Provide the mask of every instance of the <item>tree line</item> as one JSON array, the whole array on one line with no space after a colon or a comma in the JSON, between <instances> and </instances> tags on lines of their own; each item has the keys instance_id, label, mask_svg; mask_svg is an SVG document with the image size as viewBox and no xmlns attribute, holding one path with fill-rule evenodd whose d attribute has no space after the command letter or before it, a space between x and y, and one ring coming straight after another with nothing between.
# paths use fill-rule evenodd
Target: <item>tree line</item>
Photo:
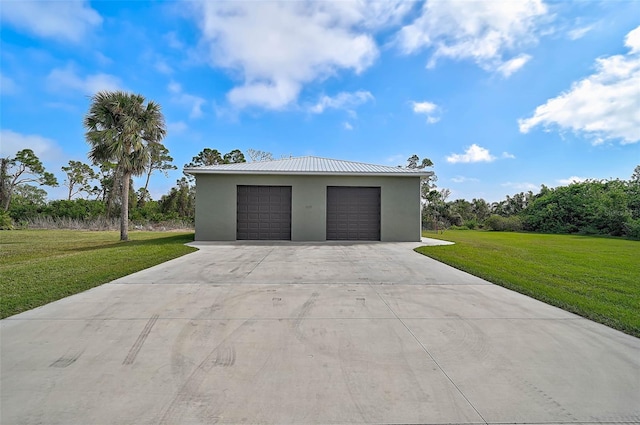
<instances>
[{"instance_id":1,"label":"tree line","mask_svg":"<svg viewBox=\"0 0 640 425\"><path fill-rule=\"evenodd\" d=\"M12 157L0 158L0 228L12 228L14 224L27 225L32 220L43 217L55 219L93 220L100 217L120 216L120 240L128 240L129 221L142 220L156 222L174 219L185 219L192 222L195 214L195 191L191 177L182 177L169 192L156 201L151 199L148 189L150 179L153 174L159 172L167 175L168 171L177 168L162 141L166 133L165 121L159 104L147 100L141 95L118 91L103 91L92 96L89 110L84 118L85 138L90 148L87 156L91 164L71 160L62 170L65 174L63 185L67 187L67 199L47 202L44 186L56 187L60 184L54 174L47 171L41 161L31 149L22 149ZM237 149L223 155L214 149L207 148L194 157L187 166L210 165L245 161L244 155ZM133 176L145 176L145 184L136 191L133 187Z\"/></svg>"},{"instance_id":2,"label":"tree line","mask_svg":"<svg viewBox=\"0 0 640 425\"><path fill-rule=\"evenodd\" d=\"M555 188L543 186L537 194L530 191L508 196L502 201L490 203L481 198L449 200L450 190L437 188L435 174L422 182L422 223L425 230L443 231L447 229L483 229L497 231L525 231L551 233L571 233L620 236L640 239L640 166L637 166L629 180L589 180ZM120 216L124 191L116 163L109 161L93 161L91 165L76 160L61 168L65 175L63 184L67 189L67 199L46 201L47 192L33 183L43 186L58 186L54 174L46 172L41 162L31 150L24 149L11 158L1 158L0 204L6 212L7 219L22 225L40 217L86 221ZM195 216L195 188L193 176L187 175L176 181L176 185L157 200L152 200L147 188L152 175L159 173L166 176L168 171L177 169L167 148L157 142L150 149L150 154L144 169L144 185L127 193L128 218L131 222L161 223L174 220L193 224ZM246 162L245 154L237 148L224 154L215 149L204 148L184 168ZM434 166L432 160L412 155L404 167L412 169L422 169ZM272 153L250 149L246 151L251 161L274 160ZM128 184L133 189L133 180Z\"/></svg>"},{"instance_id":3,"label":"tree line","mask_svg":"<svg viewBox=\"0 0 640 425\"><path fill-rule=\"evenodd\" d=\"M62 185L67 188L65 199L47 201L47 193L43 186L58 187L60 182L52 173L47 172L38 157L29 149L23 149L13 157L0 159L3 171L0 175L0 194L1 216L5 217L5 227L9 227L11 220L14 227L26 227L38 218L65 219L87 221L102 218L110 219L121 216L124 195L123 186L116 163L109 161L94 161L90 164L72 160L61 168L65 176ZM192 176L187 175L177 180L175 186L157 200L152 199L147 187L153 174L163 174L168 177L168 171L177 169L166 147L159 143L153 146L143 177L144 184L135 191L133 179L129 180L127 199L128 219L135 223L161 223L177 220L192 225L195 215L195 189ZM223 154L214 149L205 148L184 167L194 167L247 161L239 149Z\"/></svg>"},{"instance_id":4,"label":"tree line","mask_svg":"<svg viewBox=\"0 0 640 425\"><path fill-rule=\"evenodd\" d=\"M105 91L95 94L84 120L85 138L89 145L88 157L90 164L72 160L61 168L65 176L63 184L67 189L67 199L46 202L47 193L42 186L59 186L58 180L53 173L46 171L41 161L31 149L22 149L12 157L0 158L0 228L11 228L15 223L22 226L37 218L66 219L85 221L120 216L120 240L127 240L130 221L157 223L170 220L185 220L193 224L195 213L195 195L194 178L188 174L178 180L168 193L153 201L147 189L152 175L177 169L168 150L162 143L166 130L160 105L137 94ZM563 233L598 234L640 238L640 166L637 166L629 180L589 180L555 188L541 187L540 193L522 192L491 204L482 199L448 201L450 190L437 188L435 174L423 180L421 187L423 228L438 230L455 228ZM245 154L237 149L224 154L215 149L204 148L184 167L194 167L246 162ZM420 169L433 167L432 160L412 155L402 167ZM252 161L274 160L272 153L248 148L247 153ZM132 176L143 176L145 184L135 191Z\"/></svg>"},{"instance_id":5,"label":"tree line","mask_svg":"<svg viewBox=\"0 0 640 425\"><path fill-rule=\"evenodd\" d=\"M450 228L467 229L481 228L497 231L528 231L533 232L622 236L640 240L640 164L634 170L629 180L588 180L554 188L542 185L540 191L535 194L531 191L518 193L499 202L489 203L482 199L446 201L451 193L446 189L431 189L424 194L423 228L437 231Z\"/></svg>"}]
</instances>

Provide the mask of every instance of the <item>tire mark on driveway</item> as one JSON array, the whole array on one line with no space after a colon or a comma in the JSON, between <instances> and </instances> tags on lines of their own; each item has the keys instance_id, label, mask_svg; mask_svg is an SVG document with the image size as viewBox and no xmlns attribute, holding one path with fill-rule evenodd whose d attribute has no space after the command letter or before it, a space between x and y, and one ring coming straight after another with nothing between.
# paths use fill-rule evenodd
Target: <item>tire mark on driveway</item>
<instances>
[{"instance_id":1,"label":"tire mark on driveway","mask_svg":"<svg viewBox=\"0 0 640 425\"><path fill-rule=\"evenodd\" d=\"M236 335L252 320L248 319L243 322L210 351L208 355L199 363L187 378L157 423L161 425L174 424L182 423L182 418L188 409L190 403L197 397L199 389L213 367L230 367L234 365L236 360L235 348L233 346L233 342ZM221 406L208 406L215 411L221 410ZM208 418L211 419L217 417L217 413Z\"/></svg>"},{"instance_id":2,"label":"tire mark on driveway","mask_svg":"<svg viewBox=\"0 0 640 425\"><path fill-rule=\"evenodd\" d=\"M152 329L160 315L154 314L149 320L129 351L122 364L125 365L129 365L133 363Z\"/></svg>"},{"instance_id":3,"label":"tire mark on driveway","mask_svg":"<svg viewBox=\"0 0 640 425\"><path fill-rule=\"evenodd\" d=\"M255 266L248 272L246 274L244 277L245 280L257 267L261 265L264 260L276 249L274 248L273 248L269 250L259 262L257 262Z\"/></svg>"},{"instance_id":4,"label":"tire mark on driveway","mask_svg":"<svg viewBox=\"0 0 640 425\"><path fill-rule=\"evenodd\" d=\"M49 365L49 367L61 368L65 368L76 362L81 355L85 351L83 350L73 352L71 351L62 356Z\"/></svg>"}]
</instances>

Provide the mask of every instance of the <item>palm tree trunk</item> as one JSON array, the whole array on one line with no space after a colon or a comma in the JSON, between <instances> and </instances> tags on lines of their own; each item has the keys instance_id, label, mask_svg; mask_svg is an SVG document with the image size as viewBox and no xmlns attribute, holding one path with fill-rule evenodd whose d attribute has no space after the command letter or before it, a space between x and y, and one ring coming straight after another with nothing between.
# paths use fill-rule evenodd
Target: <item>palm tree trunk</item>
<instances>
[{"instance_id":1,"label":"palm tree trunk","mask_svg":"<svg viewBox=\"0 0 640 425\"><path fill-rule=\"evenodd\" d=\"M121 207L120 240L123 241L128 241L128 210L129 204L128 200L129 196L129 188L131 176L131 172L123 172L122 181Z\"/></svg>"}]
</instances>

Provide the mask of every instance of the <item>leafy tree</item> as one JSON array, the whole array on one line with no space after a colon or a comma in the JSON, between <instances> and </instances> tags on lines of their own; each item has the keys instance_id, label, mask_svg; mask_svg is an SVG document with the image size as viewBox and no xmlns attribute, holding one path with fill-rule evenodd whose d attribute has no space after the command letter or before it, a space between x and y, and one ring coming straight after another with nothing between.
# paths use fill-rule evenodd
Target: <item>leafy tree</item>
<instances>
[{"instance_id":1,"label":"leafy tree","mask_svg":"<svg viewBox=\"0 0 640 425\"><path fill-rule=\"evenodd\" d=\"M74 199L72 200L56 200L49 202L43 210L46 215L55 219L64 218L79 220L92 220L105 214L105 204L101 201L82 199Z\"/></svg>"},{"instance_id":2,"label":"leafy tree","mask_svg":"<svg viewBox=\"0 0 640 425\"><path fill-rule=\"evenodd\" d=\"M244 155L240 150L236 149L231 151L223 156L223 164L240 163L245 163L246 161Z\"/></svg>"},{"instance_id":3,"label":"leafy tree","mask_svg":"<svg viewBox=\"0 0 640 425\"><path fill-rule=\"evenodd\" d=\"M424 227L431 227L432 224L435 229L441 227L441 220L443 213L446 208L445 201L448 194L447 192L443 199L444 192L437 192L435 183L438 177L434 173L430 177L422 179L420 183L420 191L422 203L422 221ZM433 167L433 162L428 158L424 158L420 160L419 156L414 154L407 159L407 163L404 168L415 170L422 170L429 167Z\"/></svg>"},{"instance_id":4,"label":"leafy tree","mask_svg":"<svg viewBox=\"0 0 640 425\"><path fill-rule=\"evenodd\" d=\"M219 151L215 149L206 148L193 157L191 163L185 164L185 168L193 168L203 166L209 166L213 165L224 164L223 158Z\"/></svg>"},{"instance_id":5,"label":"leafy tree","mask_svg":"<svg viewBox=\"0 0 640 425\"><path fill-rule=\"evenodd\" d=\"M185 164L184 168L192 168L215 165L237 163L242 163L246 162L244 155L240 150L235 149L223 155L216 149L206 148L193 157L191 163ZM186 173L185 174L189 182L193 182L195 178L191 175Z\"/></svg>"},{"instance_id":6,"label":"leafy tree","mask_svg":"<svg viewBox=\"0 0 640 425\"><path fill-rule=\"evenodd\" d=\"M99 167L99 172L97 173L97 180L99 181L99 185L94 186L91 193L95 196L95 200L100 200L106 204L106 217L110 218L118 200L120 195L120 179L118 175L118 168L116 163L108 161L93 161L94 165Z\"/></svg>"},{"instance_id":7,"label":"leafy tree","mask_svg":"<svg viewBox=\"0 0 640 425\"><path fill-rule=\"evenodd\" d=\"M84 121L84 125L87 131L85 135L87 140L91 147L89 154L90 159L95 163L99 163L107 161L116 163L122 191L121 197L120 240L128 241L128 214L129 184L132 176L142 174L149 161L150 151L149 146L161 142L166 133L165 121L159 104L149 100L145 105L145 98L141 95L117 91L102 91L92 96L92 103Z\"/></svg>"},{"instance_id":8,"label":"leafy tree","mask_svg":"<svg viewBox=\"0 0 640 425\"><path fill-rule=\"evenodd\" d=\"M429 167L433 167L433 162L428 158L424 158L420 162L420 158L415 154L407 159L407 164L404 168L410 169L421 170ZM437 177L434 172L430 177L421 180L421 197L424 203L429 197L429 192L436 188L435 182L437 181Z\"/></svg>"},{"instance_id":9,"label":"leafy tree","mask_svg":"<svg viewBox=\"0 0 640 425\"><path fill-rule=\"evenodd\" d=\"M478 199L474 198L471 203L472 203L471 210L478 222L482 222L489 217L490 213L490 207L488 203L482 198Z\"/></svg>"},{"instance_id":10,"label":"leafy tree","mask_svg":"<svg viewBox=\"0 0 640 425\"><path fill-rule=\"evenodd\" d=\"M437 231L441 229L443 230L447 228L451 225L451 211L445 200L450 196L450 191L446 189L437 190L432 188L426 195L422 213L423 226Z\"/></svg>"},{"instance_id":11,"label":"leafy tree","mask_svg":"<svg viewBox=\"0 0 640 425\"><path fill-rule=\"evenodd\" d=\"M634 172L627 186L628 207L634 220L638 220L638 228L640 231L640 165L635 167Z\"/></svg>"},{"instance_id":12,"label":"leafy tree","mask_svg":"<svg viewBox=\"0 0 640 425\"><path fill-rule=\"evenodd\" d=\"M27 184L20 184L15 187L10 207L8 211L10 216L17 221L23 221L28 219L37 217L46 205L47 192L39 187Z\"/></svg>"},{"instance_id":13,"label":"leafy tree","mask_svg":"<svg viewBox=\"0 0 640 425\"><path fill-rule=\"evenodd\" d=\"M274 160L272 153L264 151L251 149L247 149L247 153L251 161L251 162L268 161Z\"/></svg>"},{"instance_id":14,"label":"leafy tree","mask_svg":"<svg viewBox=\"0 0 640 425\"><path fill-rule=\"evenodd\" d=\"M525 210L532 201L534 197L533 192L529 191L530 192L522 192L511 196L507 195L505 200L493 203L491 207L491 213L506 217L518 214Z\"/></svg>"},{"instance_id":15,"label":"leafy tree","mask_svg":"<svg viewBox=\"0 0 640 425\"><path fill-rule=\"evenodd\" d=\"M634 169L634 171L631 177L631 183L633 183L640 184L640 165L637 165Z\"/></svg>"},{"instance_id":16,"label":"leafy tree","mask_svg":"<svg viewBox=\"0 0 640 425\"><path fill-rule=\"evenodd\" d=\"M559 187L554 189L544 188L521 214L525 230L550 233L610 234L615 236L626 235L628 227L634 218L632 212L633 198L629 196L631 183L618 180L607 181L590 180Z\"/></svg>"},{"instance_id":17,"label":"leafy tree","mask_svg":"<svg viewBox=\"0 0 640 425\"><path fill-rule=\"evenodd\" d=\"M46 172L44 166L40 160L31 149L24 149L17 152L15 158L0 158L0 204L5 212L8 210L10 205L13 193L16 187L22 184L34 182L40 185L54 186L58 186L57 178L51 173Z\"/></svg>"},{"instance_id":18,"label":"leafy tree","mask_svg":"<svg viewBox=\"0 0 640 425\"><path fill-rule=\"evenodd\" d=\"M237 163L242 163L246 162L244 155L240 150L235 149L223 155L216 149L205 148L197 155L193 157L191 163L185 164L185 168L191 168L224 164Z\"/></svg>"},{"instance_id":19,"label":"leafy tree","mask_svg":"<svg viewBox=\"0 0 640 425\"><path fill-rule=\"evenodd\" d=\"M20 198L25 201L38 206L43 206L46 204L47 192L43 189L36 186L25 184L21 184L16 186L14 190L14 200L12 201L17 201L17 198Z\"/></svg>"},{"instance_id":20,"label":"leafy tree","mask_svg":"<svg viewBox=\"0 0 640 425\"><path fill-rule=\"evenodd\" d=\"M177 186L173 187L167 195L162 196L159 202L161 212L167 215L175 217L191 218L195 217L195 187L190 185L188 180L184 177L177 181Z\"/></svg>"},{"instance_id":21,"label":"leafy tree","mask_svg":"<svg viewBox=\"0 0 640 425\"><path fill-rule=\"evenodd\" d=\"M146 179L144 187L139 194L144 195L138 198L143 203L146 201L144 196L148 196L148 186L150 178L153 172L158 171L162 172L164 175L168 177L168 171L178 169L173 163L172 165L173 159L169 154L168 149L163 145L159 143L149 145L150 152L149 159L146 170Z\"/></svg>"},{"instance_id":22,"label":"leafy tree","mask_svg":"<svg viewBox=\"0 0 640 425\"><path fill-rule=\"evenodd\" d=\"M486 229L494 231L522 231L522 222L519 216L515 216L505 217L498 215L493 215L485 220L484 225Z\"/></svg>"},{"instance_id":23,"label":"leafy tree","mask_svg":"<svg viewBox=\"0 0 640 425\"><path fill-rule=\"evenodd\" d=\"M472 211L472 207L473 207L471 203L463 199L458 199L449 203L449 208L452 214L459 216L462 221L468 221L476 217L475 216Z\"/></svg>"},{"instance_id":24,"label":"leafy tree","mask_svg":"<svg viewBox=\"0 0 640 425\"><path fill-rule=\"evenodd\" d=\"M411 169L423 169L428 167L432 167L434 165L432 161L428 158L424 158L421 162L418 156L414 154L415 155L413 155L407 159L407 164L406 168Z\"/></svg>"},{"instance_id":25,"label":"leafy tree","mask_svg":"<svg viewBox=\"0 0 640 425\"><path fill-rule=\"evenodd\" d=\"M88 195L94 192L90 182L98 178L98 174L88 165L79 161L70 160L68 166L60 167L66 174L66 178L63 184L69 188L67 200L71 200L73 196L78 195L84 192Z\"/></svg>"},{"instance_id":26,"label":"leafy tree","mask_svg":"<svg viewBox=\"0 0 640 425\"><path fill-rule=\"evenodd\" d=\"M152 200L149 191L144 188L139 188L136 194L137 202L137 207L140 208L144 207L144 205L148 202Z\"/></svg>"},{"instance_id":27,"label":"leafy tree","mask_svg":"<svg viewBox=\"0 0 640 425\"><path fill-rule=\"evenodd\" d=\"M13 223L11 217L7 211L1 210L0 211L0 230L12 230L13 228Z\"/></svg>"}]
</instances>

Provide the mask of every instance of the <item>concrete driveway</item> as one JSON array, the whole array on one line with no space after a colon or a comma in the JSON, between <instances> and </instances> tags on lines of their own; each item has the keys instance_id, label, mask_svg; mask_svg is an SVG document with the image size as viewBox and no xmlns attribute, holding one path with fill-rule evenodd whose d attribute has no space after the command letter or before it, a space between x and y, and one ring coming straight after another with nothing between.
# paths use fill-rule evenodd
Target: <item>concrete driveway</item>
<instances>
[{"instance_id":1,"label":"concrete driveway","mask_svg":"<svg viewBox=\"0 0 640 425\"><path fill-rule=\"evenodd\" d=\"M280 244L198 244L200 251L34 310L1 321L1 424L53 424L388 423L640 423L640 340L483 281L413 252L413 243L329 244Z\"/></svg>"}]
</instances>

